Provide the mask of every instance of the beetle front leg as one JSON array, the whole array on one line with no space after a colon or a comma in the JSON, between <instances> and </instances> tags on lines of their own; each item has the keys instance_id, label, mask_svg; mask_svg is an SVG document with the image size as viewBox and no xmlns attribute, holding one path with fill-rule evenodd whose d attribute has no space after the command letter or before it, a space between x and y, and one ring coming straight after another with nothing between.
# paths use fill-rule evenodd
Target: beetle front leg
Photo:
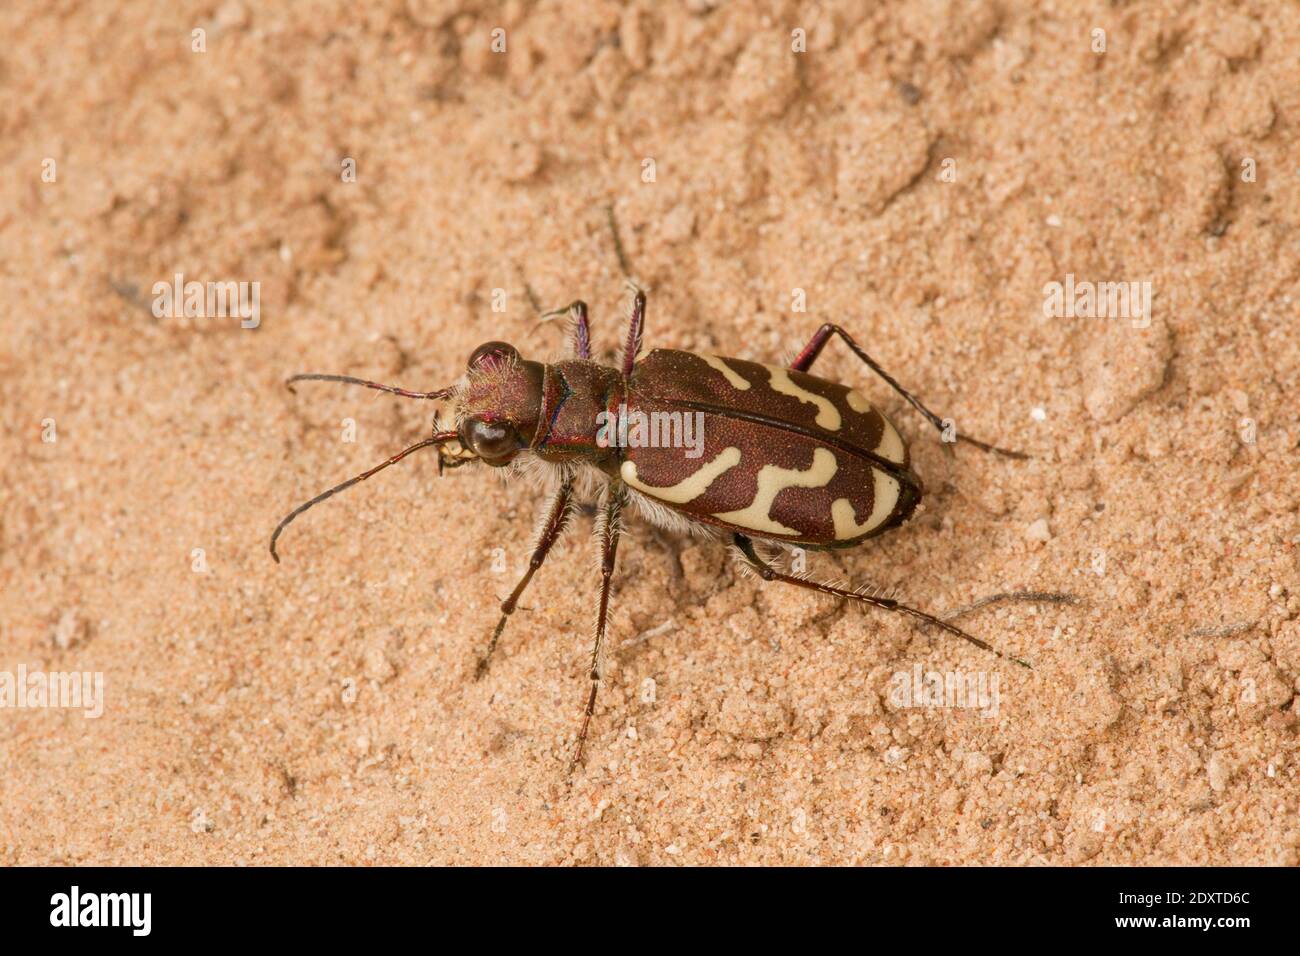
<instances>
[{"instance_id":1,"label":"beetle front leg","mask_svg":"<svg viewBox=\"0 0 1300 956\"><path fill-rule=\"evenodd\" d=\"M594 641L589 666L589 678L591 683L577 740L575 752L567 772L572 773L582 759L584 746L593 713L600 680L600 657L607 627L610 588L620 533L621 513L624 503L624 492L621 485L612 485L597 523L596 534L599 540L601 576Z\"/></svg>"},{"instance_id":2,"label":"beetle front leg","mask_svg":"<svg viewBox=\"0 0 1300 956\"><path fill-rule=\"evenodd\" d=\"M551 499L544 523L541 528L527 569L511 593L501 604L501 617L493 632L487 650L477 664L474 680L479 680L486 674L493 654L509 617L515 610L519 599L535 573L542 565L552 546L561 535L566 525L570 512L572 480L566 477Z\"/></svg>"},{"instance_id":3,"label":"beetle front leg","mask_svg":"<svg viewBox=\"0 0 1300 956\"><path fill-rule=\"evenodd\" d=\"M944 420L921 403L915 396L905 389L888 373L840 326L827 322L818 330L791 364L790 369L805 372L809 370L832 335L838 335L859 358L904 398L942 434L946 433ZM1030 458L1024 453L1006 449L957 433L956 438L985 451L1020 460Z\"/></svg>"},{"instance_id":4,"label":"beetle front leg","mask_svg":"<svg viewBox=\"0 0 1300 956\"><path fill-rule=\"evenodd\" d=\"M737 533L733 538L734 543L749 566L765 581L778 581L826 594L844 598L886 610L902 613L927 624L933 625L976 646L997 656L1025 667L1031 666L1023 660L1003 654L987 643L930 614L900 603L896 600L791 575L779 571L759 557L754 548L752 540Z\"/></svg>"}]
</instances>

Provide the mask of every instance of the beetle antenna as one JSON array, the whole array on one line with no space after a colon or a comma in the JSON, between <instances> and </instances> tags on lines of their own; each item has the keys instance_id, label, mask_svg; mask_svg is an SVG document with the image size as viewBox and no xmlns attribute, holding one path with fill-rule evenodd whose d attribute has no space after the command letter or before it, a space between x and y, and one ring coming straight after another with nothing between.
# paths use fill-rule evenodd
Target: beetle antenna
<instances>
[{"instance_id":1,"label":"beetle antenna","mask_svg":"<svg viewBox=\"0 0 1300 956\"><path fill-rule=\"evenodd\" d=\"M277 564L281 561L276 549L276 542L286 526L302 513L322 501L370 477L380 471L398 462L414 451L433 445L439 445L458 437L455 431L439 432L410 446L376 466L327 490L294 509L279 522L272 534L269 547L271 555Z\"/></svg>"},{"instance_id":2,"label":"beetle antenna","mask_svg":"<svg viewBox=\"0 0 1300 956\"><path fill-rule=\"evenodd\" d=\"M288 378L285 383L291 392L294 392L293 383L300 381L325 381L358 385L387 392L408 398L438 400L450 397L454 391L454 386L430 392L419 392L345 375L310 373L302 373Z\"/></svg>"}]
</instances>

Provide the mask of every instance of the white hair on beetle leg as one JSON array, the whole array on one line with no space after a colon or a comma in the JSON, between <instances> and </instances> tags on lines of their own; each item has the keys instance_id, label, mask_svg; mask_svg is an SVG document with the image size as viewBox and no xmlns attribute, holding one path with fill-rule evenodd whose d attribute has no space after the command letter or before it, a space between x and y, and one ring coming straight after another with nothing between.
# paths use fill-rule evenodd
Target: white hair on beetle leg
<instances>
[{"instance_id":1,"label":"white hair on beetle leg","mask_svg":"<svg viewBox=\"0 0 1300 956\"><path fill-rule=\"evenodd\" d=\"M530 555L538 548L551 522L552 509L549 505L553 497L558 491L561 484L568 475L567 470L562 466L554 466L554 485L547 488L545 497L547 506L539 511L535 518L533 531L529 548ZM561 514L556 516L557 523L561 525L563 532L565 523L574 510L576 504L571 493L564 505ZM559 544L559 536L553 544Z\"/></svg>"},{"instance_id":2,"label":"white hair on beetle leg","mask_svg":"<svg viewBox=\"0 0 1300 956\"><path fill-rule=\"evenodd\" d=\"M748 557L739 546L732 544L727 549L730 554L737 571L741 577L750 578L756 578L760 576L758 571Z\"/></svg>"},{"instance_id":3,"label":"white hair on beetle leg","mask_svg":"<svg viewBox=\"0 0 1300 956\"><path fill-rule=\"evenodd\" d=\"M610 477L596 466L586 461L579 459L569 465L574 481L574 495L581 500L588 501L595 500L603 489L607 488L610 482Z\"/></svg>"},{"instance_id":4,"label":"white hair on beetle leg","mask_svg":"<svg viewBox=\"0 0 1300 956\"><path fill-rule=\"evenodd\" d=\"M901 602L901 590L894 586L865 584L851 589L854 594L873 600L884 600Z\"/></svg>"}]
</instances>

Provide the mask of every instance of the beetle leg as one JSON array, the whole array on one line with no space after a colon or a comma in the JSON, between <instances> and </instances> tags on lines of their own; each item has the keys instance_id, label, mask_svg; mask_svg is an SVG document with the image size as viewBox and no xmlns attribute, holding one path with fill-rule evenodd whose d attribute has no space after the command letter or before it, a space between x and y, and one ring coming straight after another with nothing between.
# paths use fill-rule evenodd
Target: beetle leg
<instances>
[{"instance_id":1,"label":"beetle leg","mask_svg":"<svg viewBox=\"0 0 1300 956\"><path fill-rule=\"evenodd\" d=\"M737 533L732 540L752 569L765 581L779 581L822 593L857 601L886 610L899 612L925 623L936 626L970 643L999 657L1027 667L1031 666L1023 660L1003 654L987 643L930 614L900 603L895 600L784 573L774 568L759 557L754 548L752 540Z\"/></svg>"},{"instance_id":2,"label":"beetle leg","mask_svg":"<svg viewBox=\"0 0 1300 956\"><path fill-rule=\"evenodd\" d=\"M634 298L625 344L622 370L624 377L630 376L634 367L637 356L641 350L644 327L644 322L646 307L646 297L644 292L633 284Z\"/></svg>"},{"instance_id":3,"label":"beetle leg","mask_svg":"<svg viewBox=\"0 0 1300 956\"><path fill-rule=\"evenodd\" d=\"M630 281L631 277L631 268L622 244L612 203L606 205L607 220L612 235L615 252L619 265L624 277Z\"/></svg>"},{"instance_id":4,"label":"beetle leg","mask_svg":"<svg viewBox=\"0 0 1300 956\"><path fill-rule=\"evenodd\" d=\"M590 721L593 714L600 677L600 656L606 631L610 589L619 537L621 532L621 513L624 502L624 492L621 485L611 485L596 528L600 551L601 579L594 639L589 668L590 687L578 736L574 755L568 769L570 775L581 761Z\"/></svg>"},{"instance_id":5,"label":"beetle leg","mask_svg":"<svg viewBox=\"0 0 1300 956\"><path fill-rule=\"evenodd\" d=\"M943 435L948 433L943 419L924 406L915 396L905 389L889 374L840 326L830 323L822 325L791 364L790 369L807 372L832 336L837 334L858 357L905 399ZM1025 453L1001 448L957 432L956 438L985 451L1020 460L1030 458Z\"/></svg>"},{"instance_id":6,"label":"beetle leg","mask_svg":"<svg viewBox=\"0 0 1300 956\"><path fill-rule=\"evenodd\" d=\"M633 280L629 263L621 241L613 205L609 203L606 207L607 219L620 269L628 285L634 294L634 303L624 348L623 373L625 377L630 376L642 345L646 298L644 293Z\"/></svg>"},{"instance_id":7,"label":"beetle leg","mask_svg":"<svg viewBox=\"0 0 1300 956\"><path fill-rule=\"evenodd\" d=\"M587 306L585 302L578 300L570 305L570 311L573 316L572 345L575 358L588 361L591 357L589 324Z\"/></svg>"},{"instance_id":8,"label":"beetle leg","mask_svg":"<svg viewBox=\"0 0 1300 956\"><path fill-rule=\"evenodd\" d=\"M501 604L501 616L493 632L485 653L478 662L474 680L479 680L486 674L493 654L509 617L515 610L519 599L535 573L542 565L554 543L559 539L567 523L570 512L572 480L566 477L552 497L527 569L510 594Z\"/></svg>"},{"instance_id":9,"label":"beetle leg","mask_svg":"<svg viewBox=\"0 0 1300 956\"><path fill-rule=\"evenodd\" d=\"M1000 592L983 597L967 605L946 612L944 616L948 621L970 613L987 605L1004 601L1011 601L1031 603L1061 604L1072 605L1079 604L1081 599L1075 594L1063 592L1023 591Z\"/></svg>"},{"instance_id":10,"label":"beetle leg","mask_svg":"<svg viewBox=\"0 0 1300 956\"><path fill-rule=\"evenodd\" d=\"M587 360L591 359L590 346L590 337L587 304L581 300L576 300L565 307L544 312L539 312L539 318L544 322L564 314L571 318L571 346L574 359Z\"/></svg>"}]
</instances>

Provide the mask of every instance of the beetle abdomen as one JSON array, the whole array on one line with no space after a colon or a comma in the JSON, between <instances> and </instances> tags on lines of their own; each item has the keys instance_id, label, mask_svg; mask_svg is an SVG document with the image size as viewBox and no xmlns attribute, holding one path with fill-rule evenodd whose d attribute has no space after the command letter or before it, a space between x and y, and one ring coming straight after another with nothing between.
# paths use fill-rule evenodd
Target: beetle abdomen
<instances>
[{"instance_id":1,"label":"beetle abdomen","mask_svg":"<svg viewBox=\"0 0 1300 956\"><path fill-rule=\"evenodd\" d=\"M920 484L908 467L907 449L893 425L863 398L843 385L781 367L666 350L654 350L636 366L628 394L628 409L646 414L697 414L704 438L700 447L631 447L625 450L620 475L630 487L696 520L757 536L825 547L850 545L893 527L909 517L920 497Z\"/></svg>"}]
</instances>

